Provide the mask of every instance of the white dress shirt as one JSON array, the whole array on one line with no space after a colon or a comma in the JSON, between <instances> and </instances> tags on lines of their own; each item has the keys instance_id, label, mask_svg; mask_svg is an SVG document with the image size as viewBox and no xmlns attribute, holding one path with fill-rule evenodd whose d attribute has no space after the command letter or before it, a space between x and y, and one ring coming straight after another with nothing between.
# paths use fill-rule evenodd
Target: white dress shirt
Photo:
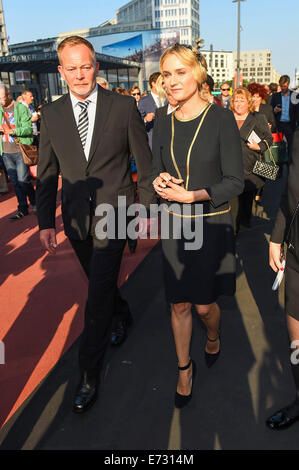
<instances>
[{"instance_id":1,"label":"white dress shirt","mask_svg":"<svg viewBox=\"0 0 299 470\"><path fill-rule=\"evenodd\" d=\"M90 101L87 109L88 113L88 118L89 122L88 127L88 131L84 151L86 159L88 160L89 156L94 127L95 121L96 110L98 91L98 86L96 83L96 86L89 96L85 99ZM79 106L78 101L86 101L78 99L70 92L70 96L74 114L77 126L78 126L79 116L81 112L80 104Z\"/></svg>"},{"instance_id":2,"label":"white dress shirt","mask_svg":"<svg viewBox=\"0 0 299 470\"><path fill-rule=\"evenodd\" d=\"M164 104L164 99L163 101L158 98L160 97L156 94L152 92L151 93L151 94L154 100L157 107L158 108L162 107Z\"/></svg>"}]
</instances>

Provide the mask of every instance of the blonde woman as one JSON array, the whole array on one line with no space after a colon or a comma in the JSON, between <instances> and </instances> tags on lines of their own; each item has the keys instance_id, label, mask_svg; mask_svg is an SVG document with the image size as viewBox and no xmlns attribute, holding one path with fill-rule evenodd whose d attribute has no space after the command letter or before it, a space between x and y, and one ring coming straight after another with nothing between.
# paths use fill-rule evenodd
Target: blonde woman
<instances>
[{"instance_id":1,"label":"blonde woman","mask_svg":"<svg viewBox=\"0 0 299 470\"><path fill-rule=\"evenodd\" d=\"M218 106L205 102L200 95L200 86L206 79L206 70L202 65L197 54L187 46L177 45L167 48L160 60L160 68L164 84L178 104L176 111L169 115L159 118L156 122L153 141L153 184L157 193L165 203L165 209L169 217L170 237L162 240L163 261L166 296L172 307L171 319L178 361L179 375L175 398L175 406L181 408L188 404L192 396L192 385L195 373L195 362L190 357L190 345L192 330L191 306L194 304L207 329L207 340L204 348L206 361L208 367L214 364L220 353L219 324L220 320L220 310L216 300L221 294L233 295L235 291L235 271L234 238L230 209L228 201L243 191L243 175L241 149L239 133L232 113ZM184 224L188 218L194 234L194 227L199 222L203 230L203 242L201 248L188 250L184 236ZM180 239L172 233L171 227L174 221L181 220ZM190 216L181 217L183 211L189 212ZM169 206L176 203L176 210Z\"/></svg>"}]
</instances>

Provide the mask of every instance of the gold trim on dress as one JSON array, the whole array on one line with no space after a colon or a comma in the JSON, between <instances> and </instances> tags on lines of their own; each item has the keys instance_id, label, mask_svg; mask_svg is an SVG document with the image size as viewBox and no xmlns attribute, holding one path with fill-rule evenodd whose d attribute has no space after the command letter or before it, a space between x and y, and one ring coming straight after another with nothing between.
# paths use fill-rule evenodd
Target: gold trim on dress
<instances>
[{"instance_id":1,"label":"gold trim on dress","mask_svg":"<svg viewBox=\"0 0 299 470\"><path fill-rule=\"evenodd\" d=\"M176 115L177 110L175 110L174 114L176 119L179 121L184 122L188 122L193 120L197 118L204 112L208 105L207 105L205 106L204 106L202 110L195 116L191 118L186 119L180 118Z\"/></svg>"},{"instance_id":2,"label":"gold trim on dress","mask_svg":"<svg viewBox=\"0 0 299 470\"><path fill-rule=\"evenodd\" d=\"M186 215L178 214L174 212L167 210L164 206L164 210L173 215L178 217L185 218L192 218L203 217L207 217L212 216L219 215L227 213L231 211L231 207L225 210L216 212L202 214L192 215Z\"/></svg>"},{"instance_id":3,"label":"gold trim on dress","mask_svg":"<svg viewBox=\"0 0 299 470\"><path fill-rule=\"evenodd\" d=\"M186 179L185 189L188 190L189 180L189 170L191 153L193 146L206 115L208 111L212 105L208 104L201 112L199 115L204 111L203 117L200 121L193 138L188 150L187 157L186 166L186 170L187 174ZM179 178L182 179L182 177L176 162L173 149L174 137L174 112L171 117L172 125L171 147L170 150L173 163L176 170Z\"/></svg>"}]
</instances>

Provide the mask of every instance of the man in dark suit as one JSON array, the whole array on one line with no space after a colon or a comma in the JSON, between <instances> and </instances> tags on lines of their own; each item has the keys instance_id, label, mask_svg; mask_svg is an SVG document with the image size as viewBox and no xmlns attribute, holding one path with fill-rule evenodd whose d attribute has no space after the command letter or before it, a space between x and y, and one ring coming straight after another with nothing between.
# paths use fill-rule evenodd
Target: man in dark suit
<instances>
[{"instance_id":1,"label":"man in dark suit","mask_svg":"<svg viewBox=\"0 0 299 470\"><path fill-rule=\"evenodd\" d=\"M95 54L92 44L80 37L74 36L64 40L58 47L59 71L69 86L69 93L53 103L42 108L42 113L37 188L37 212L42 246L50 253L56 253L55 216L58 173L62 173L62 212L64 229L89 279L88 296L85 312L85 322L79 350L80 379L74 401L73 412L82 413L96 401L99 374L102 368L105 351L109 343L112 322L116 303L123 309L123 302L118 293L117 282L122 255L126 240L127 218L116 228L126 232L120 236L118 230L114 239L109 234L102 237L103 230L99 230L99 223L103 222L103 204L112 208L117 223L121 209L118 205L118 196L126 196L125 208L134 203L134 188L130 173L130 153L134 154L137 163L140 201L147 209L155 199L151 181L151 155L144 127L133 98L116 94L97 86L96 77L99 67L95 60Z\"/></svg>"},{"instance_id":2,"label":"man in dark suit","mask_svg":"<svg viewBox=\"0 0 299 470\"><path fill-rule=\"evenodd\" d=\"M282 75L279 80L279 84L281 88L281 91L272 95L271 104L273 108L275 116L276 121L276 125L278 132L282 132L285 136L288 144L288 148L289 160L291 156L292 143L293 139L293 135L297 125L299 124L298 119L298 112L299 108L298 103L299 101L297 92L291 91L289 88L290 82L290 78L286 75Z\"/></svg>"},{"instance_id":3,"label":"man in dark suit","mask_svg":"<svg viewBox=\"0 0 299 470\"><path fill-rule=\"evenodd\" d=\"M155 119L156 110L164 105L164 101L161 103L156 86L156 83L160 75L160 72L154 72L149 78L149 83L151 90L150 94L141 98L138 105L138 109L145 124L146 130L148 137L150 148L152 148L152 137Z\"/></svg>"}]
</instances>

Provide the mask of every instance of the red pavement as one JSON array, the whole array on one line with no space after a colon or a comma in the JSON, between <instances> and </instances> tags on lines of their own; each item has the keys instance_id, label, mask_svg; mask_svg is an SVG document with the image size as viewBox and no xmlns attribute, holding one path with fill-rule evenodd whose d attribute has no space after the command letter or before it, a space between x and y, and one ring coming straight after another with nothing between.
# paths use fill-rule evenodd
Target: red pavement
<instances>
[{"instance_id":1,"label":"red pavement","mask_svg":"<svg viewBox=\"0 0 299 470\"><path fill-rule=\"evenodd\" d=\"M58 202L56 224L58 247L55 256L45 254L40 245L36 216L32 214L19 221L9 221L9 216L16 212L16 199L13 190L0 198L0 339L5 345L5 364L0 364L0 388L1 392L0 409L0 428L10 418L24 401L33 391L78 337L82 330L84 308L87 290L87 281L83 271L63 231L60 206ZM139 240L135 255L130 254L126 246L119 277L119 286L125 281L154 246L157 241Z\"/></svg>"}]
</instances>

